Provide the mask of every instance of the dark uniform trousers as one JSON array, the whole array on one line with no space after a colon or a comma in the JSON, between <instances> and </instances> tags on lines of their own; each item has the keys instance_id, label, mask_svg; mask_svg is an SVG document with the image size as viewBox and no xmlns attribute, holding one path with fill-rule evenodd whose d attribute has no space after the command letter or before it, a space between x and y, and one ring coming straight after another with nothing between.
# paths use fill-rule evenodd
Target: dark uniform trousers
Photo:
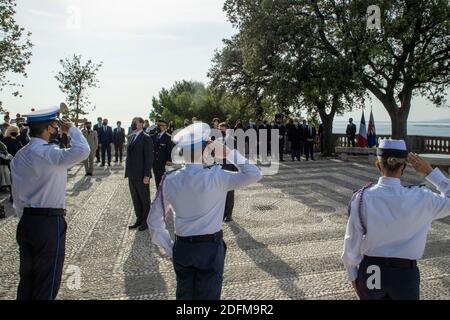
<instances>
[{"instance_id":1,"label":"dark uniform trousers","mask_svg":"<svg viewBox=\"0 0 450 320\"><path fill-rule=\"evenodd\" d=\"M156 188L159 189L159 187L161 180L163 176L166 172L165 166L163 167L157 166L156 163L153 169L154 175L155 180Z\"/></svg>"},{"instance_id":2,"label":"dark uniform trousers","mask_svg":"<svg viewBox=\"0 0 450 320\"><path fill-rule=\"evenodd\" d=\"M60 287L64 261L65 251L65 245L67 225L64 216L23 215L18 225L17 232L17 241L19 245L20 257L20 280L17 293L17 300L52 300L56 298Z\"/></svg>"},{"instance_id":3,"label":"dark uniform trousers","mask_svg":"<svg viewBox=\"0 0 450 320\"><path fill-rule=\"evenodd\" d=\"M140 224L146 223L147 218L150 208L151 203L150 200L150 186L143 183L143 180L135 180L129 179L129 185L131 196L137 219L137 223Z\"/></svg>"},{"instance_id":4,"label":"dark uniform trousers","mask_svg":"<svg viewBox=\"0 0 450 320\"><path fill-rule=\"evenodd\" d=\"M367 271L368 267L375 264L368 261L369 260L365 257L359 266L357 283L358 293L361 300L419 300L420 296L420 273L417 266L409 268L399 268L376 264L380 268L381 274L380 283L381 281L380 289L369 289L367 285L367 280L374 274Z\"/></svg>"},{"instance_id":5,"label":"dark uniform trousers","mask_svg":"<svg viewBox=\"0 0 450 320\"><path fill-rule=\"evenodd\" d=\"M209 242L189 243L176 240L174 244L173 253L173 262L176 275L177 284L176 295L177 300L220 300L223 280L224 266L226 251L226 245L222 238Z\"/></svg>"}]
</instances>

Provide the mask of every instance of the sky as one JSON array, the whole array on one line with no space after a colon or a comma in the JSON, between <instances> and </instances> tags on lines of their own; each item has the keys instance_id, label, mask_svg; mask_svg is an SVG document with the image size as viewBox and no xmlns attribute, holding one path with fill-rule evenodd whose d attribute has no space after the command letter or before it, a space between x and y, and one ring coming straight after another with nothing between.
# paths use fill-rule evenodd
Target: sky
<instances>
[{"instance_id":1,"label":"sky","mask_svg":"<svg viewBox=\"0 0 450 320\"><path fill-rule=\"evenodd\" d=\"M28 78L10 76L10 80L17 80L25 86L19 90L23 97L13 97L7 88L0 93L0 99L11 114L28 112L32 107L44 108L56 105L65 100L54 77L60 69L59 60L77 54L82 54L84 58L104 63L98 75L99 87L90 89L90 99L95 108L87 117L93 120L100 116L108 118L111 124L119 120L125 122L129 121L135 116L147 117L151 109L151 100L163 87L170 88L176 80L195 80L208 83L207 73L215 50L222 47L222 39L230 37L237 32L228 21L223 10L223 0L30 0L17 0L17 22L28 31L32 31L33 55L31 63L27 68ZM437 109L424 99L418 98L413 100L410 121L423 121L450 118L450 108ZM377 99L373 98L371 103L367 103L366 110L373 106L375 119L379 121L389 120L389 116ZM351 116L358 120L361 116L361 110L357 110L336 119L343 120Z\"/></svg>"}]
</instances>

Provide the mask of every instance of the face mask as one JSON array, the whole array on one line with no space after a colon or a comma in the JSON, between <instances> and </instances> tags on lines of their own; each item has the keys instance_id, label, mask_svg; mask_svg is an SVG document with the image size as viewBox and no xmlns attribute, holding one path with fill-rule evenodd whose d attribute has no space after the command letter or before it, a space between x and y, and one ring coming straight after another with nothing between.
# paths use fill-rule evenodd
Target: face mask
<instances>
[{"instance_id":1,"label":"face mask","mask_svg":"<svg viewBox=\"0 0 450 320\"><path fill-rule=\"evenodd\" d=\"M12 132L11 135L13 137L17 137L18 135L18 133L16 132Z\"/></svg>"},{"instance_id":2,"label":"face mask","mask_svg":"<svg viewBox=\"0 0 450 320\"><path fill-rule=\"evenodd\" d=\"M87 130L91 130L91 126L86 126L86 128Z\"/></svg>"},{"instance_id":3,"label":"face mask","mask_svg":"<svg viewBox=\"0 0 450 320\"><path fill-rule=\"evenodd\" d=\"M132 123L131 126L131 130L133 131L137 130L137 124L136 123Z\"/></svg>"},{"instance_id":4,"label":"face mask","mask_svg":"<svg viewBox=\"0 0 450 320\"><path fill-rule=\"evenodd\" d=\"M53 132L50 136L50 140L57 140L59 137L59 131L57 127L55 130L54 128L54 134Z\"/></svg>"}]
</instances>

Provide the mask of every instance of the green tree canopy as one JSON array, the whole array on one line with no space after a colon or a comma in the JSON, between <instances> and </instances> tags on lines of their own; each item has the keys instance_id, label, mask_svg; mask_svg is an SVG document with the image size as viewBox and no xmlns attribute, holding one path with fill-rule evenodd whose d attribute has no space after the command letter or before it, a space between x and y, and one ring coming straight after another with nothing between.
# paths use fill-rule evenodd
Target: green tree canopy
<instances>
[{"instance_id":1,"label":"green tree canopy","mask_svg":"<svg viewBox=\"0 0 450 320\"><path fill-rule=\"evenodd\" d=\"M82 62L82 55L74 55L72 59L67 58L60 61L63 70L58 72L58 73L55 77L58 81L60 90L66 95L67 103L69 107L69 117L73 118L77 126L80 119L80 115L84 115L88 114L88 109L91 104L87 90L94 87L98 87L98 80L96 76L103 62L97 64L90 60L85 63Z\"/></svg>"},{"instance_id":2,"label":"green tree canopy","mask_svg":"<svg viewBox=\"0 0 450 320\"><path fill-rule=\"evenodd\" d=\"M32 55L32 44L30 38L31 34L17 24L14 18L15 14L16 0L0 0L0 91L6 86L19 86L19 84L10 82L7 78L7 73L13 73L23 75L25 78L27 75L25 68L30 63L30 59ZM20 92L16 91L12 94L18 96ZM2 109L2 103L0 100L0 112Z\"/></svg>"}]
</instances>

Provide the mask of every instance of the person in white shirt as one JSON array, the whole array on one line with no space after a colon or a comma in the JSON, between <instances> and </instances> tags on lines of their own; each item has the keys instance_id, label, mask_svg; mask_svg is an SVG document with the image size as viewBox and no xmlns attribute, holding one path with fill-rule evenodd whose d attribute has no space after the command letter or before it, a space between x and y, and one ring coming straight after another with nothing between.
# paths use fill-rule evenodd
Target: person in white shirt
<instances>
[{"instance_id":1,"label":"person in white shirt","mask_svg":"<svg viewBox=\"0 0 450 320\"><path fill-rule=\"evenodd\" d=\"M256 182L262 178L261 171L235 150L231 150L219 142L209 140L210 130L208 124L197 122L176 134L172 141L183 148L183 156L186 164L183 168L166 173L162 180L148 218L148 223L153 242L163 248L168 257L172 258L177 281L176 298L186 300L196 299L211 300L219 300L221 295L226 247L222 237L222 227L227 191L238 189ZM225 171L219 166L205 167L203 163L204 155L214 150L216 158L225 158L236 165L238 172ZM173 212L175 231L175 242L173 242L167 229L165 220L169 212Z\"/></svg>"},{"instance_id":2,"label":"person in white shirt","mask_svg":"<svg viewBox=\"0 0 450 320\"><path fill-rule=\"evenodd\" d=\"M408 154L405 142L401 140L385 140L381 141L380 145L377 151L377 166L382 175L379 179L377 184L367 186L355 192L349 205L349 219L344 240L344 248L342 258L347 271L348 278L360 299L365 300L389 299L396 300L418 300L420 296L420 274L416 261L421 258L425 249L427 234L433 220L443 218L450 215L450 179L446 178L437 168L433 170L429 164L417 155L412 153ZM422 186L402 187L400 179L407 165L407 161L413 166L418 174L424 177L442 193L438 194Z\"/></svg>"},{"instance_id":3,"label":"person in white shirt","mask_svg":"<svg viewBox=\"0 0 450 320\"><path fill-rule=\"evenodd\" d=\"M56 298L60 284L64 261L66 229L67 225L64 217L65 213L65 198L67 178L67 170L74 165L86 159L90 153L90 147L80 130L67 120L57 120L58 107L46 110L36 111L26 115L31 137L31 142L17 153L11 163L13 206L20 220L17 230L17 238L20 254L20 280L17 293L17 300L51 300ZM72 139L72 147L68 149L60 149L58 145L49 144L53 137L57 136L59 129L64 133L69 134Z\"/></svg>"}]
</instances>

